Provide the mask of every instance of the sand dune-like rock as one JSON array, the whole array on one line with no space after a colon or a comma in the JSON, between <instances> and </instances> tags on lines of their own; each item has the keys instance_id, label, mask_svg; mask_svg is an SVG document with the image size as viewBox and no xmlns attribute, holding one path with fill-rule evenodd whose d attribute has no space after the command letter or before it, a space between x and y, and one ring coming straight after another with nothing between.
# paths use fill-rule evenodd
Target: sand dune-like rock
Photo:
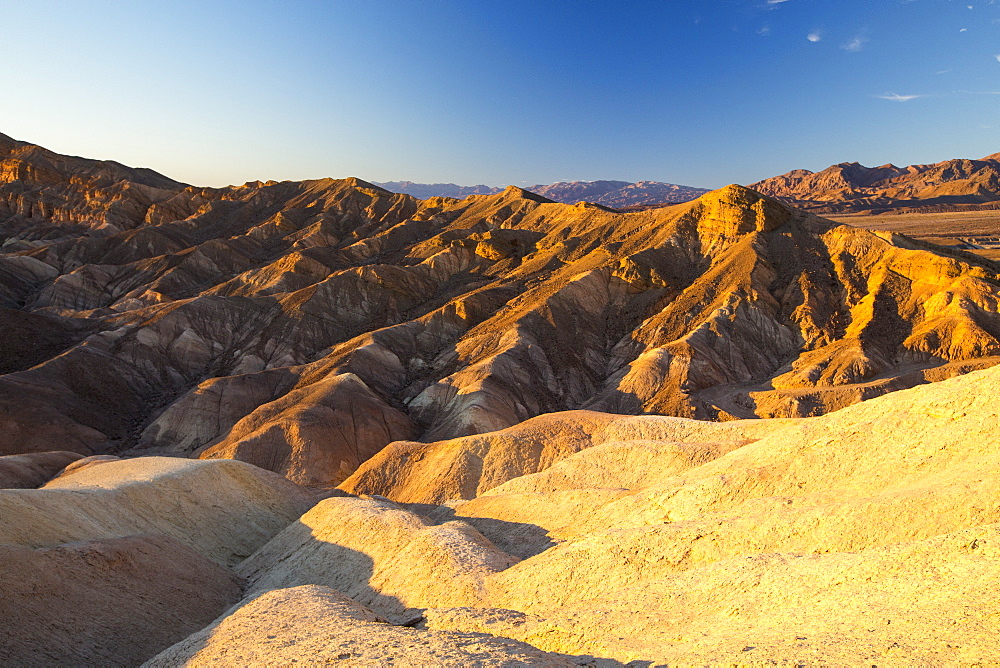
<instances>
[{"instance_id":1,"label":"sand dune-like rock","mask_svg":"<svg viewBox=\"0 0 1000 668\"><path fill-rule=\"evenodd\" d=\"M72 665L135 666L209 623L241 597L241 581L231 572L171 538L158 534L80 542L40 549L0 544L0 611L4 638L0 645L0 661L5 665Z\"/></svg>"},{"instance_id":2,"label":"sand dune-like rock","mask_svg":"<svg viewBox=\"0 0 1000 668\"><path fill-rule=\"evenodd\" d=\"M506 499L502 490L452 507L451 517L464 520L466 513L482 518L547 524L553 546L487 579L495 606L533 615L529 625L517 614L502 615L489 624L489 632L522 639L549 650L672 661L796 661L814 658L851 663L872 660L918 661L930 655L943 662L994 659L995 605L972 592L997 573L990 546L996 539L996 448L989 436L1000 416L990 397L1000 375L993 369L875 399L823 417L798 421L698 466L612 496L600 489L604 462L595 462L588 481L583 461L575 475L586 482L571 490L519 489L514 479ZM480 612L446 614L440 627L486 631ZM601 445L577 456L598 455Z\"/></svg>"},{"instance_id":3,"label":"sand dune-like rock","mask_svg":"<svg viewBox=\"0 0 1000 668\"><path fill-rule=\"evenodd\" d=\"M53 452L34 453L22 455L10 455L0 457L0 489L21 488L35 488L39 487L58 475L64 468L82 458L81 454L65 451L51 451Z\"/></svg>"},{"instance_id":4,"label":"sand dune-like rock","mask_svg":"<svg viewBox=\"0 0 1000 668\"><path fill-rule=\"evenodd\" d=\"M428 628L507 636L548 651L623 661L682 662L919 662L929 659L945 663L996 660L997 604L978 593L997 575L998 449L992 436L1000 417L993 398L1000 371L989 369L881 397L817 418L777 421L748 434L741 423L705 423L652 416L624 417L616 439L581 449L539 472L512 479L469 500L409 505L405 514L386 503L338 499L323 508L325 526L354 522L352 504L371 503L419 531L461 523L483 528L486 539L523 558L497 568L468 568L476 586L454 589L445 605L422 571L445 560L440 553L407 552L406 568L420 577L403 578L396 540L365 542L330 531L295 527L298 547L257 562L257 572L308 573L311 554L349 543L363 569L335 567L339 560L311 558L325 567L326 583L345 591L363 582L359 595L379 606L381 595L422 609ZM467 547L440 543L455 565L467 557ZM617 420L590 415L591 421L613 432ZM392 532L372 529L352 533L374 536ZM692 440L682 438L689 423ZM282 543L279 536L263 553Z\"/></svg>"},{"instance_id":5,"label":"sand dune-like rock","mask_svg":"<svg viewBox=\"0 0 1000 668\"><path fill-rule=\"evenodd\" d=\"M517 561L499 550L469 525L459 522L430 525L417 515L388 502L371 499L331 498L323 501L284 530L239 566L238 572L247 579L251 590L275 589L308 584L318 584L332 587L388 618L403 621L413 618L416 610L424 608L481 603L484 599L483 582L486 576L504 569Z\"/></svg>"},{"instance_id":6,"label":"sand dune-like rock","mask_svg":"<svg viewBox=\"0 0 1000 668\"><path fill-rule=\"evenodd\" d=\"M154 457L107 462L68 473L36 490L0 490L0 544L40 547L56 546L67 542L120 537L138 533L157 533L169 536L215 562L232 565L247 557L309 508L317 496L277 475L238 461L201 461Z\"/></svg>"},{"instance_id":7,"label":"sand dune-like rock","mask_svg":"<svg viewBox=\"0 0 1000 668\"><path fill-rule=\"evenodd\" d=\"M514 479L520 484L537 478L530 475L553 468L582 450L603 444L640 439L671 442L709 443L702 448L694 445L690 455L696 461L702 457L710 458L758 438L786 422L781 420L757 421L706 422L655 416L632 417L589 411L568 411L540 416L500 431L432 443L394 442L363 464L340 488L352 494L376 494L403 503L439 503L452 499L471 499ZM617 463L612 463L616 475L629 476ZM570 463L558 470L568 471ZM553 479L558 475L552 471L548 476Z\"/></svg>"},{"instance_id":8,"label":"sand dune-like rock","mask_svg":"<svg viewBox=\"0 0 1000 668\"><path fill-rule=\"evenodd\" d=\"M207 628L166 650L143 665L149 668L160 668L189 665L274 665L304 662L311 664L330 663L351 666L395 665L400 666L481 666L485 667L542 666L574 666L580 664L558 655L540 651L524 643L480 633L462 633L420 630L389 625L361 605L327 587L309 585L266 592Z\"/></svg>"}]
</instances>

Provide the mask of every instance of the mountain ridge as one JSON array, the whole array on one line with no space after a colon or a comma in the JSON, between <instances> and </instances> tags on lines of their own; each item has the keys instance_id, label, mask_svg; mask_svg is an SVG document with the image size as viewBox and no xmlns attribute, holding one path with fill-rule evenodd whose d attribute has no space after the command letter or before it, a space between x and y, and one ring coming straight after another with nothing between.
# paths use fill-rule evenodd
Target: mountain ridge
<instances>
[{"instance_id":1,"label":"mountain ridge","mask_svg":"<svg viewBox=\"0 0 1000 668\"><path fill-rule=\"evenodd\" d=\"M705 189L652 181L631 182L608 180L559 182L549 184L537 184L523 189L543 196L553 201L571 204L585 201L617 209L632 209L653 208L689 201L709 191ZM390 191L413 195L422 199L439 196L462 198L472 195L488 195L503 192L503 188L479 185L475 186L458 186L454 184L424 184L405 181L377 183Z\"/></svg>"},{"instance_id":2,"label":"mountain ridge","mask_svg":"<svg viewBox=\"0 0 1000 668\"><path fill-rule=\"evenodd\" d=\"M96 186L60 180L59 173L28 169L39 152L3 158L24 163L0 182L0 306L51 343L46 358L11 356L0 380L0 416L10 428L0 443L2 454L56 449L93 452L243 458L306 484L333 486L391 440L444 440L508 427L545 412L578 409L716 419L815 415L891 391L995 364L1000 354L1000 268L983 258L834 224L735 184L674 206L626 214L590 204L566 205L512 185L497 194L419 200L355 178L253 183L217 189L186 186L156 189L126 181Z\"/></svg>"},{"instance_id":3,"label":"mountain ridge","mask_svg":"<svg viewBox=\"0 0 1000 668\"><path fill-rule=\"evenodd\" d=\"M1000 154L993 154L978 160L955 159L934 163L897 167L891 164L870 168L855 162L846 162L833 165L819 172L799 169L754 183L750 187L762 193L799 207L820 213L877 213L906 210L939 211L979 208L997 208L1000 204Z\"/></svg>"}]
</instances>

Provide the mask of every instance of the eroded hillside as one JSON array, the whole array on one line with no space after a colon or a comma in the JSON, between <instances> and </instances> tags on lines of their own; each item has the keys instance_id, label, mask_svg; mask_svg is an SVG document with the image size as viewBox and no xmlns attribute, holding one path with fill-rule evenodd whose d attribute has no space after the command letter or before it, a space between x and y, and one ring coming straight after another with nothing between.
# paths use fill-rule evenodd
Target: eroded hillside
<instances>
[{"instance_id":1,"label":"eroded hillside","mask_svg":"<svg viewBox=\"0 0 1000 668\"><path fill-rule=\"evenodd\" d=\"M819 172L799 169L754 183L750 187L761 193L812 211L834 213L862 212L875 213L904 210L941 211L984 208L996 208L1000 198L1000 153L987 156L979 160L955 159L936 163L898 167L892 164L869 168L856 162L833 165Z\"/></svg>"},{"instance_id":2,"label":"eroded hillside","mask_svg":"<svg viewBox=\"0 0 1000 668\"><path fill-rule=\"evenodd\" d=\"M189 187L145 170L63 156L0 136L0 298L5 374L0 377L0 455L50 450L240 458L306 484L337 485L390 441L448 439L509 427L542 413L574 409L718 419L817 415L890 391L992 365L1000 348L1000 277L990 261L894 236L840 226L733 185L684 204L626 215L588 204L564 205L514 187L493 195L421 200L394 194L357 179L254 183L219 189Z\"/></svg>"}]
</instances>

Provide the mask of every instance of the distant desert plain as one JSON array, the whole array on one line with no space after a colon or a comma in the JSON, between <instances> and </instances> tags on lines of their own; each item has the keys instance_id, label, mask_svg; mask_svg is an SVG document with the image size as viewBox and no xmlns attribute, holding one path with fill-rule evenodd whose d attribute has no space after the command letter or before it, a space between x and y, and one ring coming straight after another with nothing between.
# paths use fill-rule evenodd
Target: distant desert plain
<instances>
[{"instance_id":1,"label":"distant desert plain","mask_svg":"<svg viewBox=\"0 0 1000 668\"><path fill-rule=\"evenodd\" d=\"M219 189L189 185L147 169L64 155L0 134L0 664L14 666L343 665L347 666L988 665L1000 660L1000 402L1000 156L905 167L843 164L710 191L650 181L561 182L531 189L400 182L378 185L358 178L254 182Z\"/></svg>"}]
</instances>

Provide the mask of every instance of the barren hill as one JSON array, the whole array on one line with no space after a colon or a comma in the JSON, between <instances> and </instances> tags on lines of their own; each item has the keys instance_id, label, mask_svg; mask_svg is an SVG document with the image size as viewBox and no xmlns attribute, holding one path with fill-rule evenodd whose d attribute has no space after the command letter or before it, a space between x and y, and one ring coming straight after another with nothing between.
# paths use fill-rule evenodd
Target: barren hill
<instances>
[{"instance_id":1,"label":"barren hill","mask_svg":"<svg viewBox=\"0 0 1000 668\"><path fill-rule=\"evenodd\" d=\"M253 183L218 189L185 186L146 171L62 156L5 138L0 156L0 309L0 336L14 348L27 331L44 345L30 354L9 355L0 379L0 455L50 450L240 458L305 484L336 485L390 441L450 439L511 426L542 413L577 409L718 419L817 415L873 396L994 364L1000 348L1000 274L990 261L908 240L834 224L739 186L729 186L685 204L624 215L591 204L565 205L514 187L493 195L417 200L356 179Z\"/></svg>"},{"instance_id":2,"label":"barren hill","mask_svg":"<svg viewBox=\"0 0 1000 668\"><path fill-rule=\"evenodd\" d=\"M381 489L391 496L323 498L243 462L144 457L79 465L38 490L0 489L0 550L9 569L0 583L6 640L0 651L9 664L71 663L162 666L291 662L348 665L764 665L986 665L997 662L1000 604L990 593L1000 573L1000 447L996 439L1000 366L890 394L819 417L716 423L653 415L627 416L577 410L541 416L512 429L428 446L409 467L390 460L369 463L403 485ZM449 457L470 493L447 486ZM404 502L418 488L424 495L420 502ZM475 457L487 464L476 476Z\"/></svg>"},{"instance_id":3,"label":"barren hill","mask_svg":"<svg viewBox=\"0 0 1000 668\"><path fill-rule=\"evenodd\" d=\"M806 170L796 170L752 184L751 188L761 193L815 212L839 213L858 212L876 213L894 210L939 211L1000 206L1000 154L994 154L978 160L958 159L931 164L897 167L891 164L870 168L856 162L836 164L816 173Z\"/></svg>"}]
</instances>

